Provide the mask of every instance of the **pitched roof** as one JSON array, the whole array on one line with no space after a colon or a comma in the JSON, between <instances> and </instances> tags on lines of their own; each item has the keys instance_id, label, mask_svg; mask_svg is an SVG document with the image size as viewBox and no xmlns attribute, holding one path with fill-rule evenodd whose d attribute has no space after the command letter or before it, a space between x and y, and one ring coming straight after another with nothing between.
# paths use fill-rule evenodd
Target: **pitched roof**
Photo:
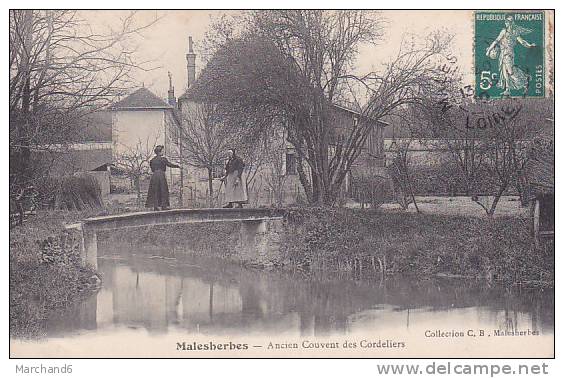
<instances>
[{"instance_id":1,"label":"pitched roof","mask_svg":"<svg viewBox=\"0 0 564 378\"><path fill-rule=\"evenodd\" d=\"M172 107L162 99L157 96L150 91L146 88L143 87L138 89L120 101L110 106L110 110L122 110L131 109L135 110L158 109L171 109Z\"/></svg>"},{"instance_id":2,"label":"pitched roof","mask_svg":"<svg viewBox=\"0 0 564 378\"><path fill-rule=\"evenodd\" d=\"M368 116L362 114L360 111L352 109L349 107L334 103L332 106L335 109L349 113L374 121L384 127L389 125L389 122L382 120L376 120ZM197 95L197 91L192 85L187 91L178 98L179 103L184 100L196 102L203 102Z\"/></svg>"},{"instance_id":3,"label":"pitched roof","mask_svg":"<svg viewBox=\"0 0 564 378\"><path fill-rule=\"evenodd\" d=\"M385 121L381 120L377 120L369 116L362 113L361 111L353 109L349 106L345 106L340 104L333 103L332 105L335 109L349 113L353 114L357 116L377 123L384 127L389 126L389 123Z\"/></svg>"},{"instance_id":4,"label":"pitched roof","mask_svg":"<svg viewBox=\"0 0 564 378\"><path fill-rule=\"evenodd\" d=\"M50 168L50 174L55 176L68 175L78 171L89 171L97 168L105 164L112 163L112 152L111 148L97 148L99 149L71 150L63 152L50 151L42 151L32 152L33 155L45 162L52 161Z\"/></svg>"},{"instance_id":5,"label":"pitched roof","mask_svg":"<svg viewBox=\"0 0 564 378\"><path fill-rule=\"evenodd\" d=\"M84 150L76 150L70 151L68 155L69 157L67 161L76 169L88 171L92 170L104 164L111 163L112 161L112 150L108 148L104 149Z\"/></svg>"}]
</instances>

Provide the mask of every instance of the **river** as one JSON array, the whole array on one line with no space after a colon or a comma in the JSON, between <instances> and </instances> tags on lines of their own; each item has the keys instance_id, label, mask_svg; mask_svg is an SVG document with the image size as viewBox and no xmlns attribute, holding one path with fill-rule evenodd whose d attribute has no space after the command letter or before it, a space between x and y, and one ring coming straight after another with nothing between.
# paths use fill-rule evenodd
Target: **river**
<instances>
[{"instance_id":1,"label":"river","mask_svg":"<svg viewBox=\"0 0 564 378\"><path fill-rule=\"evenodd\" d=\"M466 356L552 356L554 352L554 290L508 290L472 280L444 279L417 280L411 277L363 278L353 277L349 274L321 273L306 276L302 273L251 270L222 260L190 256L174 257L156 250L102 252L98 262L103 281L101 290L73 308L46 316L47 334L44 339L31 341L11 340L12 356L173 357L203 356L199 352L191 355L179 350L177 343L195 341L209 343L229 341L247 343L251 350L241 356L259 355L265 352L275 355L342 355L443 357ZM306 347L318 341L338 341L342 347L330 352ZM345 340L356 345L354 351L342 349ZM384 341L394 346L382 347Z\"/></svg>"}]
</instances>

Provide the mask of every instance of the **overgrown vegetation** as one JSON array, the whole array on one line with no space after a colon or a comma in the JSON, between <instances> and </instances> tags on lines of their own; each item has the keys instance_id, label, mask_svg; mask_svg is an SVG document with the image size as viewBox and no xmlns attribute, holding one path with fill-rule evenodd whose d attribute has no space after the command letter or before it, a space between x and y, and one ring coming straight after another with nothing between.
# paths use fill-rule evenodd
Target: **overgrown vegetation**
<instances>
[{"instance_id":1,"label":"overgrown vegetation","mask_svg":"<svg viewBox=\"0 0 564 378\"><path fill-rule=\"evenodd\" d=\"M100 208L102 207L102 199L100 187L96 179L89 175L74 176L52 177L45 180L38 188L41 204L48 209L63 210L82 210Z\"/></svg>"},{"instance_id":2,"label":"overgrown vegetation","mask_svg":"<svg viewBox=\"0 0 564 378\"><path fill-rule=\"evenodd\" d=\"M10 337L29 338L40 337L46 332L45 323L48 312L63 310L77 303L89 295L99 287L99 279L92 268L82 266L79 251L79 236L68 232L62 232L62 220L80 219L82 212L60 212L39 212L37 216L30 217L23 226L16 227L10 231Z\"/></svg>"},{"instance_id":3,"label":"overgrown vegetation","mask_svg":"<svg viewBox=\"0 0 564 378\"><path fill-rule=\"evenodd\" d=\"M383 204L391 201L394 197L394 191L391 180L383 176L371 175L360 175L356 177L352 177L351 182L351 198L360 203L361 208L369 207L373 209L379 208Z\"/></svg>"},{"instance_id":4,"label":"overgrown vegetation","mask_svg":"<svg viewBox=\"0 0 564 378\"><path fill-rule=\"evenodd\" d=\"M369 210L326 208L297 208L288 210L285 229L281 236L280 253L265 265L304 272L324 271L351 272L358 276L375 275L382 278L395 273L414 275L421 278L439 275L478 279L491 283L544 287L554 287L554 243L536 247L529 233L527 219L515 217L493 218L464 217ZM10 232L10 331L12 337L31 338L43 335L48 314L69 308L93 293L100 285L95 271L80 264L78 235L61 231L63 222L72 222L89 216L123 212L128 209L113 209L78 211L41 211ZM126 232L99 234L100 249L128 242L142 253L144 248L158 247L163 256L178 257L181 253L226 259L244 263L237 252L239 225L227 222L205 224L139 228Z\"/></svg>"},{"instance_id":5,"label":"overgrown vegetation","mask_svg":"<svg viewBox=\"0 0 564 378\"><path fill-rule=\"evenodd\" d=\"M554 283L554 245L546 245L542 248L536 248L530 235L527 220L515 217L488 219L420 214L411 214L363 210L314 208L316 209L296 209L289 212L288 229L281 244L285 260L306 270L317 269L341 269L383 273L405 273L419 275L439 275L474 277L491 281L500 281L505 284L525 284L551 287Z\"/></svg>"}]
</instances>

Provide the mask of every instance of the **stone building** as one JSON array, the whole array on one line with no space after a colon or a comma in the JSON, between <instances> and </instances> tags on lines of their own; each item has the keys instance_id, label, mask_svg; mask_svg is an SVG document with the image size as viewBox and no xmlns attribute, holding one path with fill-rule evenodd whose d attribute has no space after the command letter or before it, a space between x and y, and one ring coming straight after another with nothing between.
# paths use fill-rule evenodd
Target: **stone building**
<instances>
[{"instance_id":1,"label":"stone building","mask_svg":"<svg viewBox=\"0 0 564 378\"><path fill-rule=\"evenodd\" d=\"M287 203L294 203L305 199L304 191L299 180L296 168L296 152L293 145L285 140L284 129L280 127L279 131L274 133L273 138L279 139L282 146L281 151L277 151L280 155L278 164L272 164L260 170L254 177L253 182L249 184L249 201L251 205L270 205L282 197L280 202ZM384 142L383 136L386 123L372 120L362 116L359 112L335 104L329 118L335 125L334 130L345 130L349 125L353 125L357 122L368 122L372 124L372 131L369 136L364 150L351 169L344 183L344 189L347 193L350 188L350 176L356 174L363 174L379 172L383 173L385 165ZM191 110L202 102L190 91L196 80L196 55L193 50L193 38L189 37L188 53L186 54L187 68L187 91L176 100L174 96L174 89L170 83L169 93L169 104L174 104L176 108L177 119L181 120L190 114ZM204 199L208 194L208 172L204 169L197 169L187 166L183 169L184 175L184 187L182 191L186 200L185 204L192 205L197 198ZM218 166L213 171L214 178L213 187L215 193L220 189L221 183L218 178L222 176L222 166ZM273 177L282 183L282 193L277 193L271 184ZM219 195L219 202L221 202L221 195Z\"/></svg>"},{"instance_id":2,"label":"stone building","mask_svg":"<svg viewBox=\"0 0 564 378\"><path fill-rule=\"evenodd\" d=\"M110 106L112 132L111 136L113 161L117 163L132 156L152 157L155 145L165 145L165 155L174 155L175 143L170 137L177 127L178 122L175 113L174 103L167 103L145 87L141 87L126 97ZM170 185L177 186L179 182L179 172L174 170L167 170L167 177Z\"/></svg>"}]
</instances>

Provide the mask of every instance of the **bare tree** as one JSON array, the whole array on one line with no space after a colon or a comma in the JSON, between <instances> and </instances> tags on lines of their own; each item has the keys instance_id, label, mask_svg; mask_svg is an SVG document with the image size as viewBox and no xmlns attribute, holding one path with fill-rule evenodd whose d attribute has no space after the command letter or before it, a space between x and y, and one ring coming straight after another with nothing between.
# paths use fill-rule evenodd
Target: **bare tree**
<instances>
[{"instance_id":1,"label":"bare tree","mask_svg":"<svg viewBox=\"0 0 564 378\"><path fill-rule=\"evenodd\" d=\"M136 192L138 206L142 206L142 199L140 182L142 178L150 174L150 167L149 163L154 153L154 150L157 144L157 138L148 137L144 142L140 138L134 147L124 145L125 150L119 153L115 156L117 168L121 171L129 178L132 185Z\"/></svg>"},{"instance_id":2,"label":"bare tree","mask_svg":"<svg viewBox=\"0 0 564 378\"><path fill-rule=\"evenodd\" d=\"M517 189L521 195L526 188L525 167L528 161L528 147L531 141L540 130L539 126L550 111L543 108L539 102L530 103L528 99L506 99L502 101L493 101L475 100L471 102L464 102L446 111L439 110L430 103L418 113L424 127L434 127L433 131L442 136L438 143L442 146L446 146L452 159L466 182L466 191L486 212L487 216L493 216L501 198L510 189ZM493 198L492 201L485 202L478 194L485 189Z\"/></svg>"},{"instance_id":3,"label":"bare tree","mask_svg":"<svg viewBox=\"0 0 564 378\"><path fill-rule=\"evenodd\" d=\"M394 141L394 156L391 164L388 168L389 173L394 185L396 200L401 207L406 211L410 203L413 203L417 212L420 212L414 193L413 185L414 186L411 168L411 160L409 155L410 147L413 141L412 137L400 139Z\"/></svg>"},{"instance_id":4,"label":"bare tree","mask_svg":"<svg viewBox=\"0 0 564 378\"><path fill-rule=\"evenodd\" d=\"M446 151L450 165L454 168L453 174L463 179L464 190L467 196L473 195L480 190L479 185L481 176L484 171L485 147L481 139L481 130L474 127L469 127L473 104L468 101L462 104L446 109L439 103L433 101L435 99L428 99L419 106L410 108L410 115L412 119L412 125L418 130L414 131L419 135L430 139L426 144L431 148L437 151ZM450 96L456 96L455 92Z\"/></svg>"},{"instance_id":5,"label":"bare tree","mask_svg":"<svg viewBox=\"0 0 564 378\"><path fill-rule=\"evenodd\" d=\"M429 35L422 41L403 41L398 54L385 68L381 73L373 72L363 77L352 77L355 81L360 82L368 92L369 100L362 108L363 114L370 119L381 120L397 115L408 110L409 106L416 106L422 104L426 99L436 98L444 86L444 82L438 79L441 75L436 62L448 54L448 50L452 36L443 32L436 32ZM351 165L362 152L362 148L371 130L370 124L365 122L358 122L351 130L347 138L338 148L334 160L346 168L340 169L334 180L342 181ZM401 155L399 160L405 160Z\"/></svg>"},{"instance_id":6,"label":"bare tree","mask_svg":"<svg viewBox=\"0 0 564 378\"><path fill-rule=\"evenodd\" d=\"M219 106L212 103L193 103L186 107L182 114L182 118L177 131L179 143L182 150L181 154L182 160L193 167L206 170L208 175L208 188L209 204L212 205L214 196L213 181L214 169L223 169L223 164L226 154L226 150L231 147L234 142L234 137L235 133L226 126L224 117Z\"/></svg>"},{"instance_id":7,"label":"bare tree","mask_svg":"<svg viewBox=\"0 0 564 378\"><path fill-rule=\"evenodd\" d=\"M83 18L81 11L49 10L10 10L9 53L10 78L9 89L11 177L22 185L33 180L38 174L31 165L30 156L33 149L52 151L54 144L59 150L69 142L76 141L81 131L76 128L77 122L84 114L95 111L107 105L118 96L127 92L134 85L133 72L138 69L148 69L146 62L139 62L134 59L135 47L132 38L154 23L139 25L133 12L124 18L117 29L106 31L94 28Z\"/></svg>"},{"instance_id":8,"label":"bare tree","mask_svg":"<svg viewBox=\"0 0 564 378\"><path fill-rule=\"evenodd\" d=\"M335 200L346 172L339 178L338 171L350 168L341 164L340 150L338 146L330 157L330 144L336 143L329 116L332 104L343 98L342 86L344 78L350 73L360 46L364 43L376 43L382 38L384 21L378 13L369 11L297 11L256 12L255 17L255 26L277 49L285 61L290 64L296 75L303 82L299 85L305 90L302 96L303 104L297 107L292 104L286 126L288 139L294 146L298 155L298 174L310 202L322 204L332 204ZM302 168L302 161L308 164L310 175Z\"/></svg>"},{"instance_id":9,"label":"bare tree","mask_svg":"<svg viewBox=\"0 0 564 378\"><path fill-rule=\"evenodd\" d=\"M227 14L223 13L219 15L214 15L210 16L210 26L206 32L201 42L196 45L196 51L206 65L213 57L217 50L223 46L229 41L240 37L245 28L247 20L247 14L243 12L244 13Z\"/></svg>"},{"instance_id":10,"label":"bare tree","mask_svg":"<svg viewBox=\"0 0 564 378\"><path fill-rule=\"evenodd\" d=\"M531 140L537 132L535 124L530 124L528 120L520 119L519 114L522 110L523 106L520 100L506 100L503 105L492 103L482 102L478 103L484 113L499 114L499 118L496 118L497 122L493 122L485 127L483 131L484 135L481 142L484 146L485 156L484 162L485 170L495 187L491 203L485 204L476 197L474 199L486 212L489 217L493 216L500 199L510 187L518 188L520 177L524 174L524 170L529 158L528 149Z\"/></svg>"},{"instance_id":11,"label":"bare tree","mask_svg":"<svg viewBox=\"0 0 564 378\"><path fill-rule=\"evenodd\" d=\"M197 88L200 95L229 103L240 110L241 117L257 114L268 114L283 118L288 139L296 148L299 177L310 203L333 204L344 180L352 165L360 155L374 124L409 103L415 103L431 93L436 85L436 68L433 63L434 58L446 52L451 36L432 34L422 46L405 44L397 57L380 72L373 72L363 76L353 75L352 70L359 47L363 44L375 43L381 39L385 23L378 13L367 11L318 11L282 10L254 13L249 22L249 30L238 38L230 39L217 52L201 75ZM332 106L345 100L357 102L356 110L362 113L360 121L348 127L331 123ZM357 94L358 86L364 90L364 95Z\"/></svg>"},{"instance_id":12,"label":"bare tree","mask_svg":"<svg viewBox=\"0 0 564 378\"><path fill-rule=\"evenodd\" d=\"M286 174L284 160L286 157L286 143L284 138L274 138L270 144L269 153L266 160L269 168L265 170L265 174L264 176L266 184L269 189L274 195L274 199L275 205L279 207L282 206L284 199L284 187L288 177Z\"/></svg>"}]
</instances>

